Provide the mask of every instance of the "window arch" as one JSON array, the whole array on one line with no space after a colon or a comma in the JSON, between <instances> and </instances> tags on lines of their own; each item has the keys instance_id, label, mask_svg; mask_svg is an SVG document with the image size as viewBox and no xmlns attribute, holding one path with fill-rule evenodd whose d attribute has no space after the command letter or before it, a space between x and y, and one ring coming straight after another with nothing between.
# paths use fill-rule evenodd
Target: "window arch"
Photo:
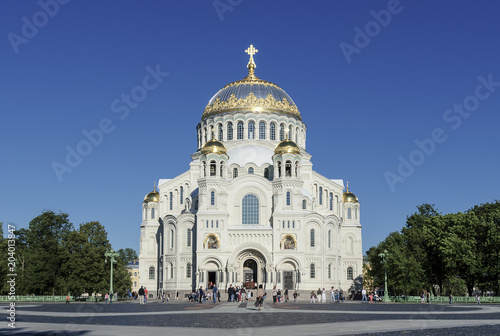
<instances>
[{"instance_id":1,"label":"window arch","mask_svg":"<svg viewBox=\"0 0 500 336\"><path fill-rule=\"evenodd\" d=\"M294 141L292 140L293 138L293 126L291 125L289 125L288 138L288 139Z\"/></svg>"},{"instance_id":2,"label":"window arch","mask_svg":"<svg viewBox=\"0 0 500 336\"><path fill-rule=\"evenodd\" d=\"M280 141L283 141L285 138L285 126L284 124L280 124Z\"/></svg>"},{"instance_id":3,"label":"window arch","mask_svg":"<svg viewBox=\"0 0 500 336\"><path fill-rule=\"evenodd\" d=\"M353 280L353 269L352 267L348 267L347 270L347 280Z\"/></svg>"},{"instance_id":4,"label":"window arch","mask_svg":"<svg viewBox=\"0 0 500 336\"><path fill-rule=\"evenodd\" d=\"M248 194L243 198L242 203L242 224L259 224L259 202L256 196L252 194Z\"/></svg>"},{"instance_id":5,"label":"window arch","mask_svg":"<svg viewBox=\"0 0 500 336\"><path fill-rule=\"evenodd\" d=\"M315 270L315 266L316 265L312 264L310 266L310 278L314 278L316 277L315 274L316 276L315 272L316 274Z\"/></svg>"},{"instance_id":6,"label":"window arch","mask_svg":"<svg viewBox=\"0 0 500 336\"><path fill-rule=\"evenodd\" d=\"M264 178L269 179L270 179L269 173L269 169L267 166L264 170Z\"/></svg>"},{"instance_id":7,"label":"window arch","mask_svg":"<svg viewBox=\"0 0 500 336\"><path fill-rule=\"evenodd\" d=\"M276 124L275 122L271 122L270 127L270 140L276 140Z\"/></svg>"},{"instance_id":8,"label":"window arch","mask_svg":"<svg viewBox=\"0 0 500 336\"><path fill-rule=\"evenodd\" d=\"M333 193L330 193L329 196L329 206L331 212L333 209Z\"/></svg>"},{"instance_id":9,"label":"window arch","mask_svg":"<svg viewBox=\"0 0 500 336\"><path fill-rule=\"evenodd\" d=\"M331 264L329 264L328 267L328 278L331 279Z\"/></svg>"},{"instance_id":10,"label":"window arch","mask_svg":"<svg viewBox=\"0 0 500 336\"><path fill-rule=\"evenodd\" d=\"M227 127L227 140L233 140L233 126L232 122L228 122Z\"/></svg>"},{"instance_id":11,"label":"window arch","mask_svg":"<svg viewBox=\"0 0 500 336\"><path fill-rule=\"evenodd\" d=\"M240 120L237 124L237 139L243 139L243 122L241 121Z\"/></svg>"},{"instance_id":12,"label":"window arch","mask_svg":"<svg viewBox=\"0 0 500 336\"><path fill-rule=\"evenodd\" d=\"M312 229L310 231L310 247L314 247L315 245L315 231L316 230Z\"/></svg>"},{"instance_id":13,"label":"window arch","mask_svg":"<svg viewBox=\"0 0 500 336\"><path fill-rule=\"evenodd\" d=\"M351 219L352 217L352 212L351 208L348 208L347 211L347 219Z\"/></svg>"},{"instance_id":14,"label":"window arch","mask_svg":"<svg viewBox=\"0 0 500 336\"><path fill-rule=\"evenodd\" d=\"M306 200L303 200L302 203L302 209L304 209L304 211L307 207L307 205Z\"/></svg>"},{"instance_id":15,"label":"window arch","mask_svg":"<svg viewBox=\"0 0 500 336\"><path fill-rule=\"evenodd\" d=\"M150 280L154 280L155 278L155 269L154 267L150 267L149 270L149 278Z\"/></svg>"},{"instance_id":16,"label":"window arch","mask_svg":"<svg viewBox=\"0 0 500 336\"><path fill-rule=\"evenodd\" d=\"M174 246L174 231L172 228L170 231L170 248L173 248Z\"/></svg>"},{"instance_id":17,"label":"window arch","mask_svg":"<svg viewBox=\"0 0 500 336\"><path fill-rule=\"evenodd\" d=\"M210 200L210 205L213 205L211 206L215 205L215 192L213 191L211 191Z\"/></svg>"},{"instance_id":18,"label":"window arch","mask_svg":"<svg viewBox=\"0 0 500 336\"><path fill-rule=\"evenodd\" d=\"M255 125L254 121L250 121L248 124L248 139L254 139L255 137Z\"/></svg>"},{"instance_id":19,"label":"window arch","mask_svg":"<svg viewBox=\"0 0 500 336\"><path fill-rule=\"evenodd\" d=\"M331 230L329 230L328 233L328 248L331 248Z\"/></svg>"},{"instance_id":20,"label":"window arch","mask_svg":"<svg viewBox=\"0 0 500 336\"><path fill-rule=\"evenodd\" d=\"M172 210L173 210L173 194L171 191L169 194L169 209Z\"/></svg>"},{"instance_id":21,"label":"window arch","mask_svg":"<svg viewBox=\"0 0 500 336\"><path fill-rule=\"evenodd\" d=\"M285 164L285 176L287 177L291 177L292 175L292 165L291 161L287 160Z\"/></svg>"},{"instance_id":22,"label":"window arch","mask_svg":"<svg viewBox=\"0 0 500 336\"><path fill-rule=\"evenodd\" d=\"M259 124L259 139L265 139L266 135L266 125L264 121L260 121Z\"/></svg>"},{"instance_id":23,"label":"window arch","mask_svg":"<svg viewBox=\"0 0 500 336\"><path fill-rule=\"evenodd\" d=\"M191 278L192 270L192 268L191 263L188 263L186 267L186 276L187 278Z\"/></svg>"},{"instance_id":24,"label":"window arch","mask_svg":"<svg viewBox=\"0 0 500 336\"><path fill-rule=\"evenodd\" d=\"M286 205L289 206L290 206L291 202L291 196L289 190L286 194Z\"/></svg>"},{"instance_id":25,"label":"window arch","mask_svg":"<svg viewBox=\"0 0 500 336\"><path fill-rule=\"evenodd\" d=\"M323 196L322 192L323 194L323 189L320 185L319 190L319 204L322 205Z\"/></svg>"},{"instance_id":26,"label":"window arch","mask_svg":"<svg viewBox=\"0 0 500 336\"><path fill-rule=\"evenodd\" d=\"M187 230L187 247L191 247L192 239L192 230L193 229L189 228Z\"/></svg>"},{"instance_id":27,"label":"window arch","mask_svg":"<svg viewBox=\"0 0 500 336\"><path fill-rule=\"evenodd\" d=\"M233 178L237 178L238 176L238 170L239 169L235 168L233 170Z\"/></svg>"},{"instance_id":28,"label":"window arch","mask_svg":"<svg viewBox=\"0 0 500 336\"><path fill-rule=\"evenodd\" d=\"M254 168L253 167L249 167L248 170L248 174L254 174Z\"/></svg>"},{"instance_id":29,"label":"window arch","mask_svg":"<svg viewBox=\"0 0 500 336\"><path fill-rule=\"evenodd\" d=\"M179 198L180 204L183 204L183 197L184 193L184 189L181 185L180 190L180 200Z\"/></svg>"},{"instance_id":30,"label":"window arch","mask_svg":"<svg viewBox=\"0 0 500 336\"><path fill-rule=\"evenodd\" d=\"M222 124L219 124L218 127L218 139L219 141L223 141L223 129Z\"/></svg>"},{"instance_id":31,"label":"window arch","mask_svg":"<svg viewBox=\"0 0 500 336\"><path fill-rule=\"evenodd\" d=\"M170 263L170 278L173 278L174 276L174 268L173 263Z\"/></svg>"}]
</instances>

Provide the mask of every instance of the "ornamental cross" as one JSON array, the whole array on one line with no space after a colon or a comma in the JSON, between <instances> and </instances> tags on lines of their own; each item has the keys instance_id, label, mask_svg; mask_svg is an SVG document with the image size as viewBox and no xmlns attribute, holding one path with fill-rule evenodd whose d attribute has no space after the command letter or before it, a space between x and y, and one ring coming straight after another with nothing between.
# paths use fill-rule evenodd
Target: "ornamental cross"
<instances>
[{"instance_id":1,"label":"ornamental cross","mask_svg":"<svg viewBox=\"0 0 500 336\"><path fill-rule=\"evenodd\" d=\"M244 51L249 55L250 55L250 61L249 63L253 62L253 55L255 55L258 51L259 50L255 49L253 45L249 45L251 46Z\"/></svg>"}]
</instances>

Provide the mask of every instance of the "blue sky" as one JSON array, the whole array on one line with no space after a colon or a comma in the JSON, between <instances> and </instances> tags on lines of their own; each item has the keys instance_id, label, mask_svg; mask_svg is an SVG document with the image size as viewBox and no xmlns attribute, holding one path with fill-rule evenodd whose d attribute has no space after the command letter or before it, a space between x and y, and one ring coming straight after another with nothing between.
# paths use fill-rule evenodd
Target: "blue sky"
<instances>
[{"instance_id":1,"label":"blue sky","mask_svg":"<svg viewBox=\"0 0 500 336\"><path fill-rule=\"evenodd\" d=\"M195 128L209 99L225 84L245 77L248 57L243 51L252 43L258 50L256 75L279 85L294 99L307 126L307 151L312 154L313 169L330 178L343 178L360 200L364 251L404 225L406 218L422 203L433 203L443 213L464 211L477 204L499 200L500 44L499 2L493 1L252 1L248 0L192 1L5 1L0 2L0 112L0 221L24 227L45 209L67 212L75 225L96 219L105 226L114 248L139 248L141 202L159 178L172 178L189 169L190 155L197 149ZM67 151L78 149L86 156L66 162ZM94 144L84 147L85 131L93 134ZM156 71L157 81L142 82L146 75ZM122 100L128 95L138 99L127 103ZM57 176L54 165L61 169Z\"/></svg>"}]
</instances>

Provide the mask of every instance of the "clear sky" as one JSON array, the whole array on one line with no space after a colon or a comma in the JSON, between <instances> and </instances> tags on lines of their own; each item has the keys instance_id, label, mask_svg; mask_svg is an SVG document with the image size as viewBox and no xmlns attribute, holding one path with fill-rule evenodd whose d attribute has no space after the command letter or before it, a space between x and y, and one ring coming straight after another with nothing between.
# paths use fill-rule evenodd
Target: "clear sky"
<instances>
[{"instance_id":1,"label":"clear sky","mask_svg":"<svg viewBox=\"0 0 500 336\"><path fill-rule=\"evenodd\" d=\"M75 225L95 219L105 225L114 248L139 248L142 200L159 178L173 178L189 169L190 155L196 151L196 126L209 99L225 84L245 77L248 57L243 51L252 43L259 51L255 58L257 75L282 87L295 101L307 126L307 151L312 154L313 169L331 179L343 178L360 200L364 251L404 225L407 217L420 203L433 203L443 213L464 211L477 204L499 200L500 50L500 1L260 1L242 0L198 1L108 1L52 0L30 1L6 0L0 2L0 154L0 221L24 227L45 209L67 212ZM83 153L80 159L74 155L72 151Z\"/></svg>"}]
</instances>

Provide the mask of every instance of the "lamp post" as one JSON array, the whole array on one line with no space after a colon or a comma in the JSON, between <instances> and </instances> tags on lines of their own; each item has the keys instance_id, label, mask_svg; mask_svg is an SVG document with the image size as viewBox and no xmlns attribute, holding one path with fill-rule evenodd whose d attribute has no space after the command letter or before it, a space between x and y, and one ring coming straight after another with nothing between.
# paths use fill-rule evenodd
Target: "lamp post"
<instances>
[{"instance_id":1,"label":"lamp post","mask_svg":"<svg viewBox=\"0 0 500 336\"><path fill-rule=\"evenodd\" d=\"M105 253L105 262L107 263L108 258L110 258L110 264L111 268L110 277L110 292L112 296L113 294L113 264L117 263L115 257L119 257L119 253L115 252L112 248L109 250L110 251Z\"/></svg>"},{"instance_id":2,"label":"lamp post","mask_svg":"<svg viewBox=\"0 0 500 336\"><path fill-rule=\"evenodd\" d=\"M384 295L383 302L389 302L390 300L388 295L387 276L387 259L388 251L386 250L384 250L384 252L379 254L378 256L382 258L382 261L384 265L385 275L385 282Z\"/></svg>"}]
</instances>

